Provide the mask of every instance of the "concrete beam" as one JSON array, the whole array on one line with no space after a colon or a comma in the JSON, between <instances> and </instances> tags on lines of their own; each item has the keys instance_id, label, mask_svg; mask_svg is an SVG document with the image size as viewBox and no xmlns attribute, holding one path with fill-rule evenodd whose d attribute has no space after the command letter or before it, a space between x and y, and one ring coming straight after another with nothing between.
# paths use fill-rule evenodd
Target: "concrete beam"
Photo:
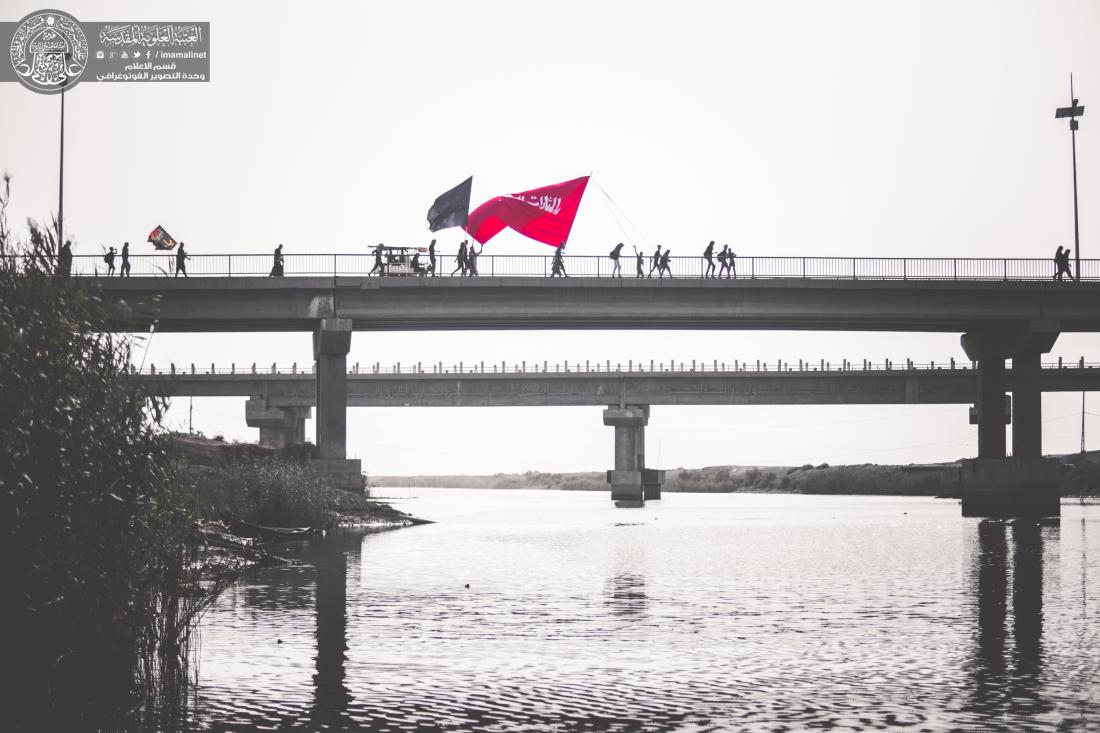
<instances>
[{"instance_id":1,"label":"concrete beam","mask_svg":"<svg viewBox=\"0 0 1100 733\"><path fill-rule=\"evenodd\" d=\"M305 420L311 417L312 407L288 407L270 406L263 397L251 397L245 402L246 424L250 427L260 428L260 444L281 447L294 444L301 444L305 442Z\"/></svg>"},{"instance_id":2,"label":"concrete beam","mask_svg":"<svg viewBox=\"0 0 1100 733\"><path fill-rule=\"evenodd\" d=\"M976 400L978 376L976 370L942 368L882 371L682 372L592 372L504 374L348 374L348 406L594 406L602 406L621 399L625 404L730 405L889 404L971 404ZM273 406L315 406L316 377L308 371L300 374L175 374L143 374L136 377L159 393L177 396L238 396L261 395ZM1100 369L1068 367L1042 369L1039 385L1044 392L1100 391ZM1016 392L1014 373L1006 374L1008 390Z\"/></svg>"},{"instance_id":3,"label":"concrete beam","mask_svg":"<svg viewBox=\"0 0 1100 733\"><path fill-rule=\"evenodd\" d=\"M730 329L961 332L1014 323L1050 320L1062 331L1100 331L1100 283L809 280L791 279L722 281L625 279L445 278L170 278L103 278L97 283L106 298L125 304L118 309L131 315L116 326L121 330L145 330L156 320L161 331L312 331L320 318L350 318L356 330L612 329Z\"/></svg>"},{"instance_id":4,"label":"concrete beam","mask_svg":"<svg viewBox=\"0 0 1100 733\"><path fill-rule=\"evenodd\" d=\"M1049 352L1060 334L1060 324L1047 319L994 324L971 330L963 334L960 339L961 346L971 361L979 361L998 358L1005 360L1020 354L1041 354Z\"/></svg>"}]
</instances>

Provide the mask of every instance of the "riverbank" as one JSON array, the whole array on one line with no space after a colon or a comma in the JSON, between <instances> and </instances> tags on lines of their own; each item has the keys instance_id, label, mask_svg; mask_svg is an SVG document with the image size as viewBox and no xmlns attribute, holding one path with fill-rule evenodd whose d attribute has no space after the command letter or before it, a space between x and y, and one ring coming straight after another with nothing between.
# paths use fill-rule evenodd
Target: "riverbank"
<instances>
[{"instance_id":1,"label":"riverbank","mask_svg":"<svg viewBox=\"0 0 1100 733\"><path fill-rule=\"evenodd\" d=\"M847 494L957 497L959 464L953 463L894 465L886 464L775 466L747 466L725 465L694 469L680 468L666 470L665 492L708 493L766 492L817 495ZM549 473L530 471L521 474L373 476L372 483L377 486L398 487L437 487L511 490L516 489L545 489L575 491L607 491L606 474L602 472ZM1100 450L1083 453L1055 456L1063 465L1062 495L1067 496L1100 496Z\"/></svg>"},{"instance_id":2,"label":"riverbank","mask_svg":"<svg viewBox=\"0 0 1100 733\"><path fill-rule=\"evenodd\" d=\"M309 464L310 446L297 446L287 449L279 449L252 443L230 443L197 435L174 433L170 435L174 457L178 462L181 479L199 517L207 521L242 522L263 526L308 527L324 530L344 526L368 527L380 529L407 527L422 521L369 496L369 491L355 493L333 488Z\"/></svg>"}]
</instances>

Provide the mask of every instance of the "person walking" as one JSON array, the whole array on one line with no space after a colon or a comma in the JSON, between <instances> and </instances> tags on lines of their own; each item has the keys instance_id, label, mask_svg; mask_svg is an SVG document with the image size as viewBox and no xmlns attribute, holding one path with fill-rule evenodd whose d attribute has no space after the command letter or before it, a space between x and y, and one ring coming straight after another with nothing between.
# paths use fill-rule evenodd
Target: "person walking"
<instances>
[{"instance_id":1,"label":"person walking","mask_svg":"<svg viewBox=\"0 0 1100 733\"><path fill-rule=\"evenodd\" d=\"M115 271L115 267L114 262L116 254L116 251L114 247L110 246L108 251L103 258L108 267L107 272L107 277L110 277Z\"/></svg>"},{"instance_id":2,"label":"person walking","mask_svg":"<svg viewBox=\"0 0 1100 733\"><path fill-rule=\"evenodd\" d=\"M553 256L551 271L551 277L557 276L566 277L568 276L565 270L563 255L565 245L564 241L556 250Z\"/></svg>"},{"instance_id":3,"label":"person walking","mask_svg":"<svg viewBox=\"0 0 1100 733\"><path fill-rule=\"evenodd\" d=\"M379 243L373 251L374 259L374 265L368 276L372 275L377 271L380 277L385 276L385 265L383 259L384 244Z\"/></svg>"},{"instance_id":4,"label":"person walking","mask_svg":"<svg viewBox=\"0 0 1100 733\"><path fill-rule=\"evenodd\" d=\"M184 242L180 241L175 257L175 270L174 277L178 277L181 272L182 272L185 278L188 277L185 261L191 258L186 252L184 246Z\"/></svg>"},{"instance_id":5,"label":"person walking","mask_svg":"<svg viewBox=\"0 0 1100 733\"><path fill-rule=\"evenodd\" d=\"M616 273L620 279L622 279L620 257L624 245L621 241L610 251L609 256L613 263L613 266L610 277L615 277Z\"/></svg>"},{"instance_id":6,"label":"person walking","mask_svg":"<svg viewBox=\"0 0 1100 733\"><path fill-rule=\"evenodd\" d=\"M71 274L72 262L71 240L66 240L64 244L60 247L57 258L57 271L64 276L68 276Z\"/></svg>"},{"instance_id":7,"label":"person walking","mask_svg":"<svg viewBox=\"0 0 1100 733\"><path fill-rule=\"evenodd\" d=\"M667 273L671 280L673 276L670 267L670 248L666 248L661 256L659 273L659 277L663 279L663 274Z\"/></svg>"},{"instance_id":8,"label":"person walking","mask_svg":"<svg viewBox=\"0 0 1100 733\"><path fill-rule=\"evenodd\" d=\"M636 277L641 278L645 277L644 265L645 261L644 255L635 247L633 247L636 255Z\"/></svg>"},{"instance_id":9,"label":"person walking","mask_svg":"<svg viewBox=\"0 0 1100 733\"><path fill-rule=\"evenodd\" d=\"M273 252L273 266L269 276L274 277L283 277L285 272L284 267L284 258L282 253L283 245L280 243Z\"/></svg>"},{"instance_id":10,"label":"person walking","mask_svg":"<svg viewBox=\"0 0 1100 733\"><path fill-rule=\"evenodd\" d=\"M736 253L726 245L727 249L727 260L733 279L737 279L736 266ZM727 273L727 278L729 278L729 273Z\"/></svg>"},{"instance_id":11,"label":"person walking","mask_svg":"<svg viewBox=\"0 0 1100 733\"><path fill-rule=\"evenodd\" d=\"M715 241L711 240L703 252L703 258L706 263L706 268L703 275L703 278L714 277L715 270L715 266L713 258Z\"/></svg>"},{"instance_id":12,"label":"person walking","mask_svg":"<svg viewBox=\"0 0 1100 733\"><path fill-rule=\"evenodd\" d=\"M660 275L661 255L661 246L658 244L651 258L651 266L647 277L651 277L653 272L657 270Z\"/></svg>"},{"instance_id":13,"label":"person walking","mask_svg":"<svg viewBox=\"0 0 1100 733\"><path fill-rule=\"evenodd\" d=\"M724 245L722 249L716 257L720 265L717 276L720 280L724 272L728 278L730 268L729 255L729 250L728 245Z\"/></svg>"},{"instance_id":14,"label":"person walking","mask_svg":"<svg viewBox=\"0 0 1100 733\"><path fill-rule=\"evenodd\" d=\"M1059 246L1054 256L1054 262L1056 269L1054 279L1061 282L1064 275L1068 275L1071 281L1073 277L1070 267L1069 259L1070 249Z\"/></svg>"},{"instance_id":15,"label":"person walking","mask_svg":"<svg viewBox=\"0 0 1100 733\"><path fill-rule=\"evenodd\" d=\"M436 266L437 262L436 257L436 241L434 238L430 243L428 250L429 258L429 265L428 272L432 277L436 276Z\"/></svg>"},{"instance_id":16,"label":"person walking","mask_svg":"<svg viewBox=\"0 0 1100 733\"><path fill-rule=\"evenodd\" d=\"M129 259L129 242L124 242L121 252L120 277L129 277L131 272L131 265Z\"/></svg>"},{"instance_id":17,"label":"person walking","mask_svg":"<svg viewBox=\"0 0 1100 733\"><path fill-rule=\"evenodd\" d=\"M467 271L467 241L463 240L460 244L458 252L456 256L456 266L450 275L453 276L456 272L461 272L461 276L465 276Z\"/></svg>"},{"instance_id":18,"label":"person walking","mask_svg":"<svg viewBox=\"0 0 1100 733\"><path fill-rule=\"evenodd\" d=\"M479 276L477 269L477 259L483 250L483 244L481 250L475 249L477 243L471 243L468 248L467 253L467 273L469 277L474 277Z\"/></svg>"}]
</instances>

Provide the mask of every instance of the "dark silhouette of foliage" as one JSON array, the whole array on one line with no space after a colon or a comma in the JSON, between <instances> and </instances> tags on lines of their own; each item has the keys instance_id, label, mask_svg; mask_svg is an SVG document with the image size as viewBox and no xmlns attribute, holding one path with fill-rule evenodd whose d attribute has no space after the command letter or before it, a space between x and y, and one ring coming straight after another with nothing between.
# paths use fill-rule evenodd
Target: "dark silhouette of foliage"
<instances>
[{"instance_id":1,"label":"dark silhouette of foliage","mask_svg":"<svg viewBox=\"0 0 1100 733\"><path fill-rule=\"evenodd\" d=\"M55 275L57 243L49 230L29 221L28 241L16 244L8 234L0 244L0 581L5 592L0 593L0 657L9 705L4 712L7 730L114 730L149 725L150 716L174 709L183 701L187 684L187 638L195 617L211 598L188 572L189 553L198 546L192 522L181 509L166 442L157 428L164 402L150 397L126 374L130 360L130 339L106 332L112 309L78 279ZM152 726L171 728L170 714Z\"/></svg>"}]
</instances>

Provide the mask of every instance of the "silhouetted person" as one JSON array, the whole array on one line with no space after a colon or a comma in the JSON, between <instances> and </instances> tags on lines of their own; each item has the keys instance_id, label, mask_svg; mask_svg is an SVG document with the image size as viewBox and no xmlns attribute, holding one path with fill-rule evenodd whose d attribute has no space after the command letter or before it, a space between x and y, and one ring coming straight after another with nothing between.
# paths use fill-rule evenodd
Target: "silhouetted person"
<instances>
[{"instance_id":1,"label":"silhouetted person","mask_svg":"<svg viewBox=\"0 0 1100 733\"><path fill-rule=\"evenodd\" d=\"M175 257L175 270L174 277L178 277L181 272L183 273L184 277L188 277L186 270L186 260L191 258L189 256L185 251L184 246L184 242L180 241Z\"/></svg>"},{"instance_id":2,"label":"silhouetted person","mask_svg":"<svg viewBox=\"0 0 1100 733\"><path fill-rule=\"evenodd\" d=\"M284 258L282 253L283 245L281 244L275 248L273 255L273 266L269 276L274 277L282 277L284 274Z\"/></svg>"},{"instance_id":3,"label":"silhouetted person","mask_svg":"<svg viewBox=\"0 0 1100 733\"><path fill-rule=\"evenodd\" d=\"M456 256L456 266L450 275L453 276L456 272L461 272L461 276L465 276L467 271L467 241L463 240L460 244L458 252Z\"/></svg>"},{"instance_id":4,"label":"silhouetted person","mask_svg":"<svg viewBox=\"0 0 1100 733\"><path fill-rule=\"evenodd\" d=\"M613 263L613 267L611 273L611 278L618 274L619 278L622 279L620 257L621 251L624 245L621 241L610 251L609 256Z\"/></svg>"},{"instance_id":5,"label":"silhouetted person","mask_svg":"<svg viewBox=\"0 0 1100 733\"><path fill-rule=\"evenodd\" d=\"M551 277L558 276L566 277L567 275L564 264L563 255L565 245L562 242L562 245L558 247L553 256L551 271Z\"/></svg>"},{"instance_id":6,"label":"silhouetted person","mask_svg":"<svg viewBox=\"0 0 1100 733\"><path fill-rule=\"evenodd\" d=\"M666 248L661 256L659 271L659 277L663 278L663 274L667 273L671 280L672 276L670 265L670 248Z\"/></svg>"},{"instance_id":7,"label":"silhouetted person","mask_svg":"<svg viewBox=\"0 0 1100 733\"><path fill-rule=\"evenodd\" d=\"M477 270L477 259L483 250L483 245L480 251L475 248L477 243L470 243L467 252L467 271L468 276L473 277L480 275Z\"/></svg>"},{"instance_id":8,"label":"silhouetted person","mask_svg":"<svg viewBox=\"0 0 1100 733\"><path fill-rule=\"evenodd\" d=\"M131 272L131 265L129 259L129 242L124 242L121 252L120 276L125 277L129 277Z\"/></svg>"},{"instance_id":9,"label":"silhouetted person","mask_svg":"<svg viewBox=\"0 0 1100 733\"><path fill-rule=\"evenodd\" d=\"M736 260L737 254L729 247L727 254L727 261L734 280L737 276L736 269ZM725 246L728 248L728 245Z\"/></svg>"},{"instance_id":10,"label":"silhouetted person","mask_svg":"<svg viewBox=\"0 0 1100 733\"><path fill-rule=\"evenodd\" d=\"M1073 275L1070 269L1070 264L1069 259L1070 251L1068 248L1064 249L1059 246L1054 257L1054 262L1056 266L1056 271L1055 278L1058 282L1063 280L1063 275L1068 275L1072 281Z\"/></svg>"},{"instance_id":11,"label":"silhouetted person","mask_svg":"<svg viewBox=\"0 0 1100 733\"><path fill-rule=\"evenodd\" d=\"M715 266L713 259L715 241L711 240L703 252L703 258L706 263L706 267L703 278L712 277L714 276Z\"/></svg>"},{"instance_id":12,"label":"silhouetted person","mask_svg":"<svg viewBox=\"0 0 1100 733\"><path fill-rule=\"evenodd\" d=\"M428 271L432 277L436 275L436 268L437 262L435 249L436 245L436 241L434 238L430 243L428 250L429 258L429 266Z\"/></svg>"},{"instance_id":13,"label":"silhouetted person","mask_svg":"<svg viewBox=\"0 0 1100 733\"><path fill-rule=\"evenodd\" d=\"M380 242L373 251L374 257L374 265L368 276L378 272L380 277L385 275L385 265L383 259L383 255L384 245Z\"/></svg>"},{"instance_id":14,"label":"silhouetted person","mask_svg":"<svg viewBox=\"0 0 1100 733\"><path fill-rule=\"evenodd\" d=\"M420 260L420 254L418 250L414 255L411 263L411 267L415 275L419 276L423 276L427 270Z\"/></svg>"},{"instance_id":15,"label":"silhouetted person","mask_svg":"<svg viewBox=\"0 0 1100 733\"><path fill-rule=\"evenodd\" d=\"M636 277L641 278L645 276L644 264L645 260L644 256L635 246L634 249L636 256Z\"/></svg>"},{"instance_id":16,"label":"silhouetted person","mask_svg":"<svg viewBox=\"0 0 1100 733\"><path fill-rule=\"evenodd\" d=\"M72 266L72 253L70 240L66 240L64 244L59 249L57 261L57 268L59 273L65 276L70 275Z\"/></svg>"},{"instance_id":17,"label":"silhouetted person","mask_svg":"<svg viewBox=\"0 0 1100 733\"><path fill-rule=\"evenodd\" d=\"M661 253L661 246L657 245L655 250L651 258L651 266L647 277L651 277L652 273L657 270L660 275Z\"/></svg>"},{"instance_id":18,"label":"silhouetted person","mask_svg":"<svg viewBox=\"0 0 1100 733\"><path fill-rule=\"evenodd\" d=\"M103 258L108 267L107 272L107 277L110 277L115 271L115 267L114 262L116 254L116 251L114 247L110 246L108 251Z\"/></svg>"},{"instance_id":19,"label":"silhouetted person","mask_svg":"<svg viewBox=\"0 0 1100 733\"><path fill-rule=\"evenodd\" d=\"M724 245L722 250L717 254L717 259L720 265L717 276L720 280L724 272L728 278L730 266L728 245Z\"/></svg>"}]
</instances>

